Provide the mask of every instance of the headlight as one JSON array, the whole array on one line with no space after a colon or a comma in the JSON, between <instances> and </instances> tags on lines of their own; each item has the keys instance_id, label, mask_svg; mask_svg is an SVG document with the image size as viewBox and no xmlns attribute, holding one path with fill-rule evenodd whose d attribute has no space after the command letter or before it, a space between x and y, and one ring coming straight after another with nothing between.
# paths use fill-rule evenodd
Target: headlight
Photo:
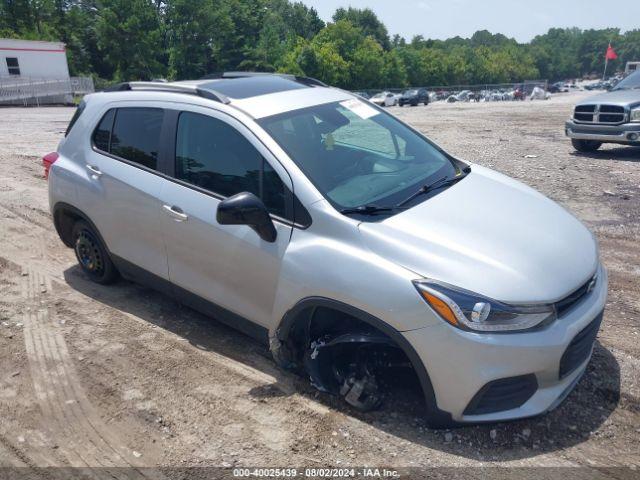
<instances>
[{"instance_id":1,"label":"headlight","mask_svg":"<svg viewBox=\"0 0 640 480\"><path fill-rule=\"evenodd\" d=\"M525 330L556 319L556 312L553 305L508 305L471 292L438 283L431 281L413 281L416 287L421 295L440 317L455 327L467 330L486 332Z\"/></svg>"},{"instance_id":2,"label":"headlight","mask_svg":"<svg viewBox=\"0 0 640 480\"><path fill-rule=\"evenodd\" d=\"M640 122L640 107L632 109L631 108L630 115L630 121L633 122Z\"/></svg>"}]
</instances>

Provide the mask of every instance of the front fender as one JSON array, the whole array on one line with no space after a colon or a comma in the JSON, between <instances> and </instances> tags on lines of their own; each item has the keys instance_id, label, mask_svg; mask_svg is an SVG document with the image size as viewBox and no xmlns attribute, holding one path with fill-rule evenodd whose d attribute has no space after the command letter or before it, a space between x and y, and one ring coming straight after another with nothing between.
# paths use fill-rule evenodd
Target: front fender
<instances>
[{"instance_id":1,"label":"front fender","mask_svg":"<svg viewBox=\"0 0 640 480\"><path fill-rule=\"evenodd\" d=\"M310 297L321 297L354 307L381 320L399 332L412 330L438 324L439 320L416 291L412 281L420 277L405 268L383 258L369 250L363 243L356 226L346 239L343 235L321 236L314 231L320 222L314 222L313 226L306 230L295 229L283 261L277 297L274 307L272 325L277 327L288 312L303 299Z\"/></svg>"}]
</instances>

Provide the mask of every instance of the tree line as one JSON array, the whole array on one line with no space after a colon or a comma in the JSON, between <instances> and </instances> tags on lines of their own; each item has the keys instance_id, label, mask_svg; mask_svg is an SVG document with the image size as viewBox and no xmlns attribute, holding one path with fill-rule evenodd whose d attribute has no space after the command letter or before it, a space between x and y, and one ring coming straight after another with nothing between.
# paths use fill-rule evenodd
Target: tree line
<instances>
[{"instance_id":1,"label":"tree line","mask_svg":"<svg viewBox=\"0 0 640 480\"><path fill-rule=\"evenodd\" d=\"M476 32L471 38L456 37L445 40L432 40L418 35L408 41L398 35L391 36L385 26L371 9L338 8L329 23L322 22L314 8L286 0L0 0L0 37L62 41L66 43L71 75L92 75L101 83L129 80L147 80L157 78L190 79L225 70L275 71L315 77L327 83L349 89L372 89L389 87L480 84L518 82L527 79L561 80L601 72L608 43L612 43L620 58L609 63L610 73L623 67L627 60L640 60L640 28L623 33L617 28L590 30L554 28L526 43L484 30Z\"/></svg>"}]
</instances>

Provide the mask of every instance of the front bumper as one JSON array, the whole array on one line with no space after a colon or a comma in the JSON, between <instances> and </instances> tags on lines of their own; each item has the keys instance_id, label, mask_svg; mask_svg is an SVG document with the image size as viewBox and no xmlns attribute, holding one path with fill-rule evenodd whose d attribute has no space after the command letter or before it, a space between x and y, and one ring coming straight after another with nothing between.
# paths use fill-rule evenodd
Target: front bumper
<instances>
[{"instance_id":1,"label":"front bumper","mask_svg":"<svg viewBox=\"0 0 640 480\"><path fill-rule=\"evenodd\" d=\"M597 283L593 291L564 316L542 330L522 333L482 334L459 330L446 323L402 333L414 347L425 366L433 387L438 408L449 413L454 421L471 423L501 421L534 416L555 408L567 396L583 375L591 355L567 375L560 377L560 365L563 355L574 338L602 313L606 301L607 289L607 273L601 265ZM506 378L535 375L537 385L534 393L519 407L485 414L471 415L465 412L477 393L490 382Z\"/></svg>"},{"instance_id":2,"label":"front bumper","mask_svg":"<svg viewBox=\"0 0 640 480\"><path fill-rule=\"evenodd\" d=\"M598 141L605 143L614 143L634 145L640 144L640 123L627 123L619 125L585 124L577 123L572 120L568 120L565 124L565 132L566 136L573 139ZM634 140L634 135L637 135Z\"/></svg>"}]
</instances>

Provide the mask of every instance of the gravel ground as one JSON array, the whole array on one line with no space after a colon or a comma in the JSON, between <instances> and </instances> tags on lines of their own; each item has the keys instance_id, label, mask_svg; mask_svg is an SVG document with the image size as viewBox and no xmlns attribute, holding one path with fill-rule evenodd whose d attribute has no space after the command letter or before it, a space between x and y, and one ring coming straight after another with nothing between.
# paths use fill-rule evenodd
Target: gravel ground
<instances>
[{"instance_id":1,"label":"gravel ground","mask_svg":"<svg viewBox=\"0 0 640 480\"><path fill-rule=\"evenodd\" d=\"M161 473L145 471L141 467L229 466L390 466L394 467L581 466L580 477L607 477L600 467L633 467L615 475L634 474L640 463L640 336L640 149L609 146L592 155L576 155L563 135L563 122L582 93L571 93L547 101L480 104L433 104L427 107L395 107L391 110L460 158L494 168L536 188L573 212L597 235L611 282L605 318L587 374L561 407L541 417L508 423L436 431L426 428L419 415L420 401L412 389L379 412L360 414L313 390L304 380L276 368L265 349L243 335L178 305L151 290L125 282L107 288L88 283L75 265L73 253L62 245L52 226L39 156L54 149L74 110L67 108L0 109L0 406L0 466L101 466L100 476L117 466L133 466L141 476L163 477ZM540 471L521 470L519 476L540 477ZM483 472L467 468L462 476L474 478Z\"/></svg>"}]
</instances>

